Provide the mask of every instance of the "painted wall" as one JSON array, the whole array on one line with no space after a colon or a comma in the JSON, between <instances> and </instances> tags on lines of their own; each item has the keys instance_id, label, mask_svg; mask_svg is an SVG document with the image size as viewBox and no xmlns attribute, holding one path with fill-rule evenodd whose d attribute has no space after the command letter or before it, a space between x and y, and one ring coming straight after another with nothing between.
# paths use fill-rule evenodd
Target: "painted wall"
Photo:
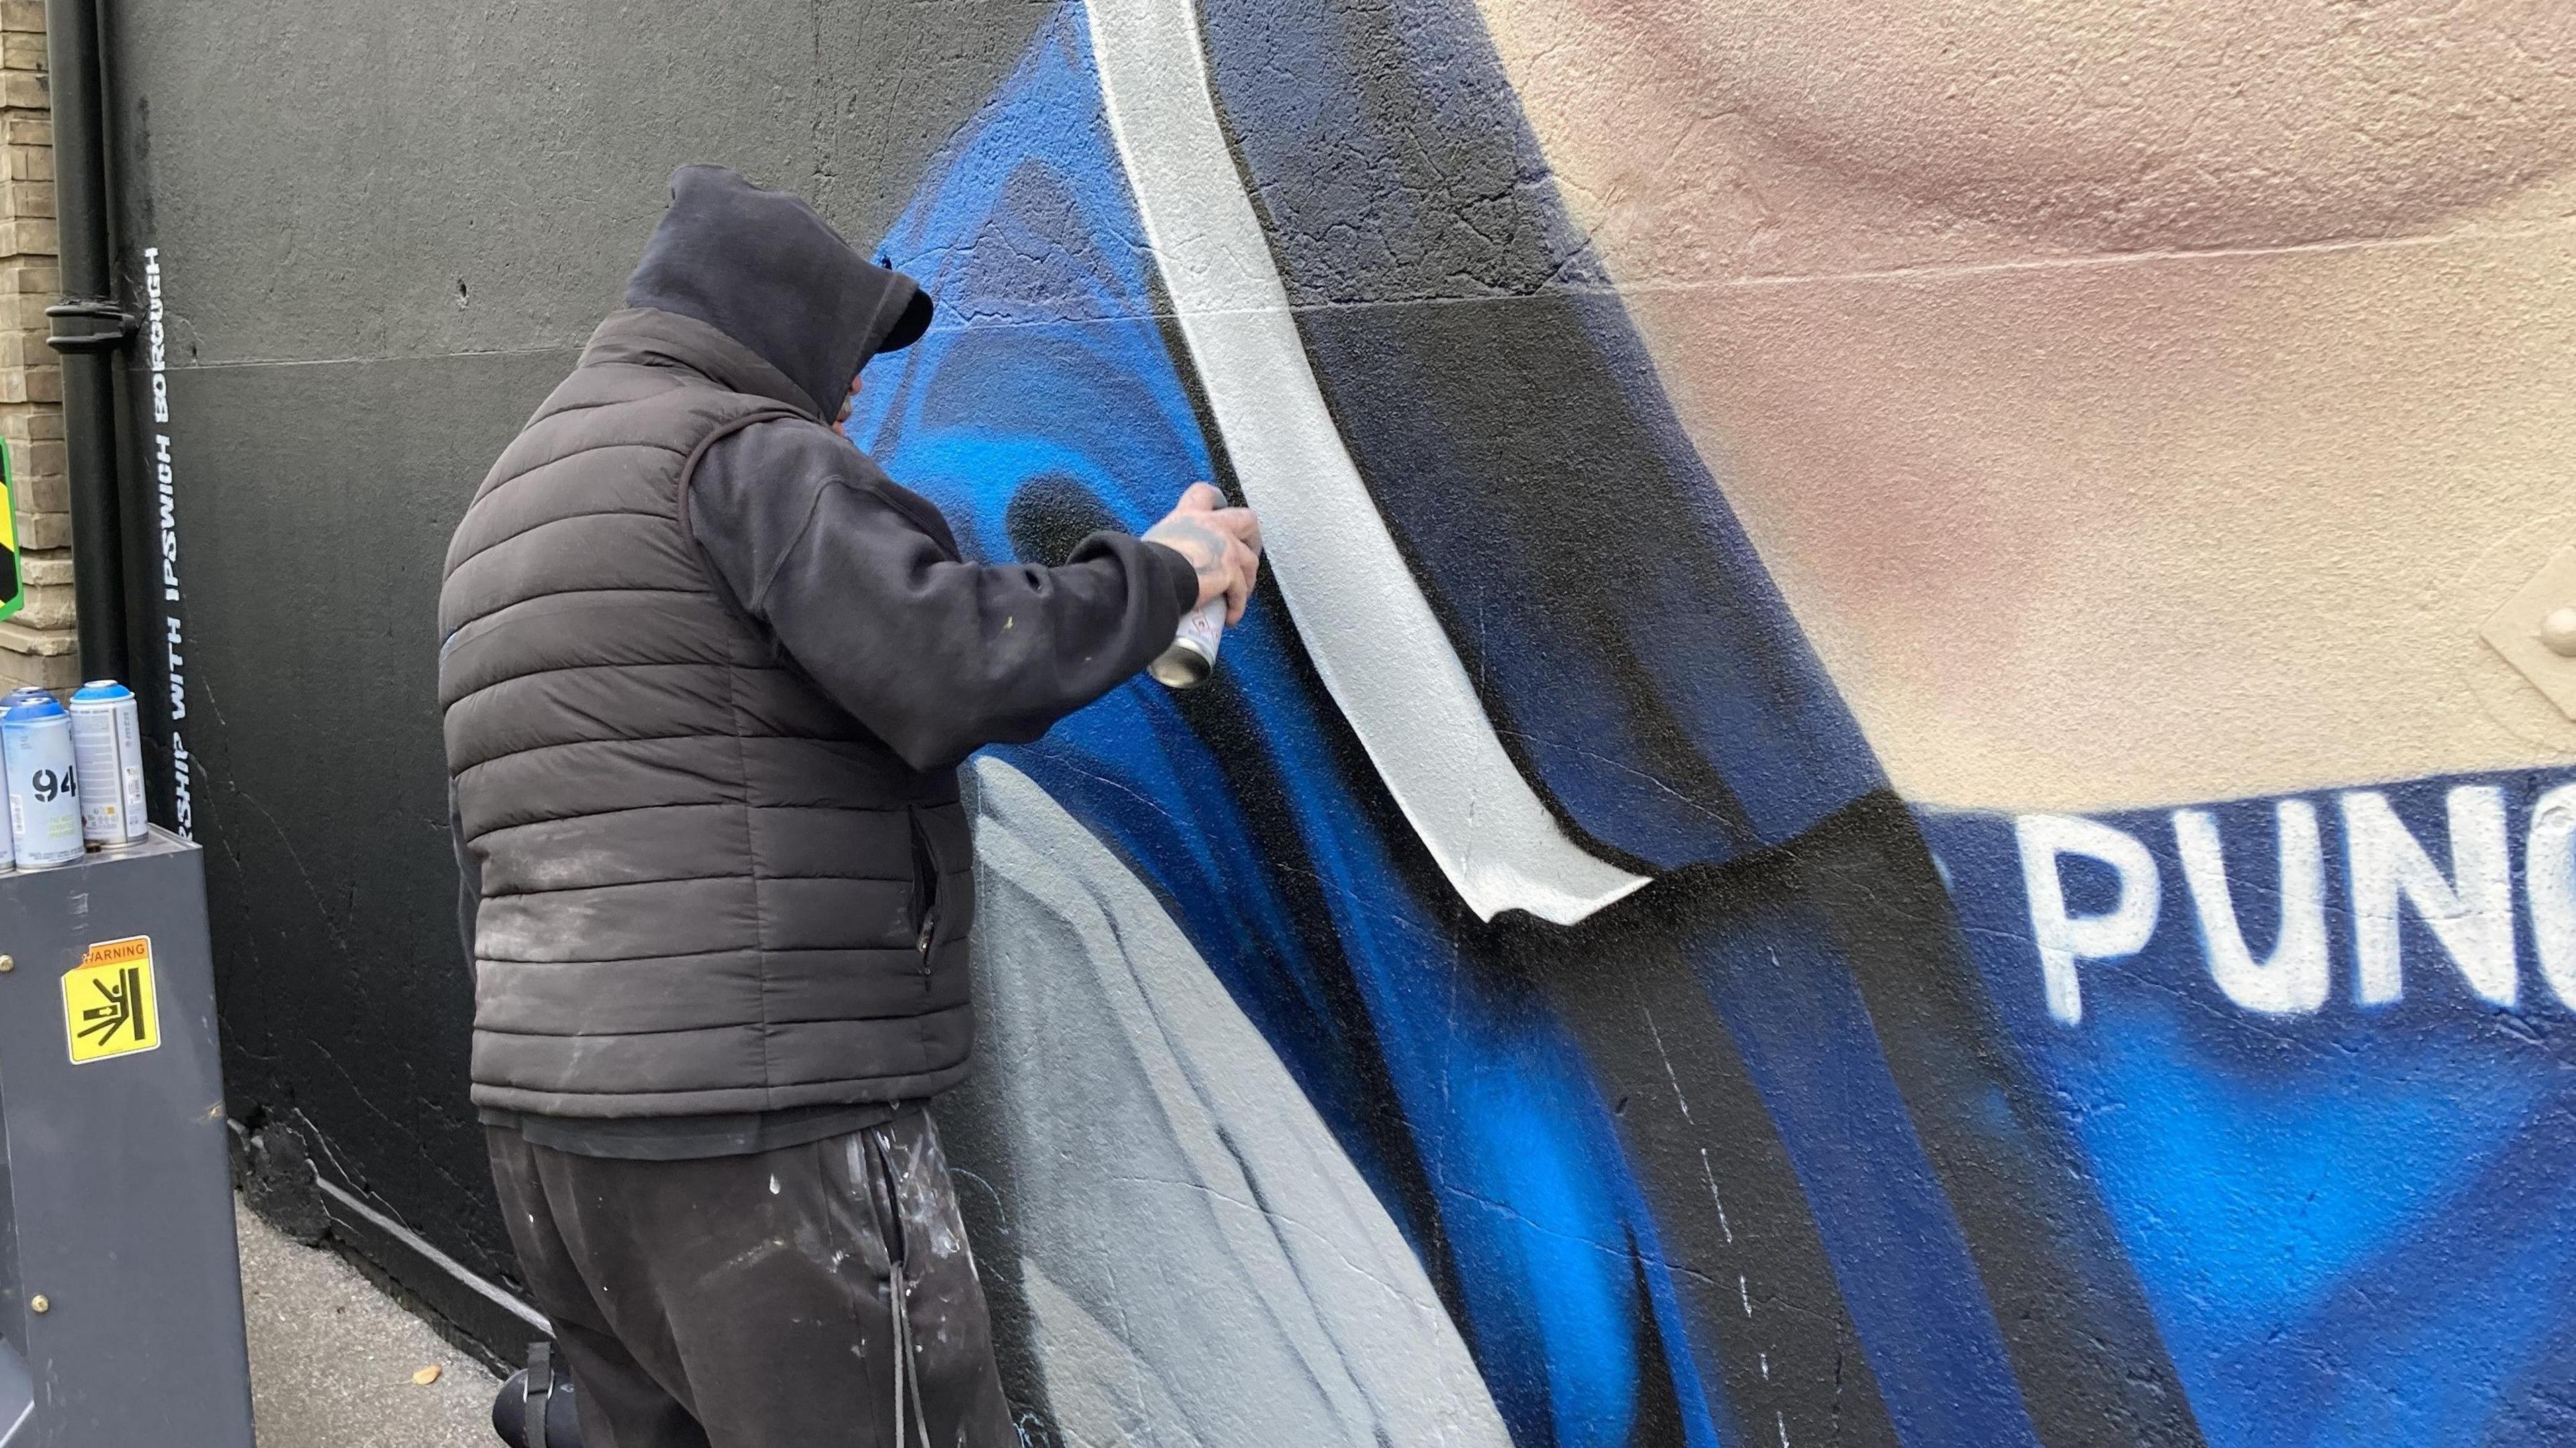
<instances>
[{"instance_id":1,"label":"painted wall","mask_svg":"<svg viewBox=\"0 0 2576 1448\"><path fill-rule=\"evenodd\" d=\"M1213 473L1269 514L1278 594L1231 642L1218 690L1176 700L1142 688L980 766L988 834L986 1130L1038 1368L1069 1438L1259 1441L1253 1424L1303 1421L1299 1442L1429 1435L1525 1442L2492 1443L2565 1434L2569 1129L2559 1039L2576 951L2565 718L2478 636L2486 617L2570 537L2567 170L2576 159L2576 30L2549 7L1930 6L1552 3L1294 7L1097 0L1063 10L886 242L969 316L877 373L852 436L951 510L991 556L1048 557L1096 519L1136 525L1183 479ZM1367 1196L1282 1204L1323 1137L1342 1149ZM1236 1004L1267 1053L1199 1021ZM1419 1361L1372 1339L1393 1301ZM1282 1073L1316 1119L1279 1118Z\"/></svg>"},{"instance_id":2,"label":"painted wall","mask_svg":"<svg viewBox=\"0 0 2576 1448\"><path fill-rule=\"evenodd\" d=\"M575 24L505 61L490 16L384 20L416 63L460 33L467 137L428 225L505 278L501 321L358 201L429 94L388 101L387 134L262 173L327 228L315 275L396 278L369 319L268 331L278 267L212 247L194 334L236 360L193 376L209 481L182 497L210 681L330 682L353 653L396 683L301 717L272 689L234 691L203 749L234 998L237 1096L295 1103L437 1241L502 1270L463 1128L369 1125L453 1110L463 979L440 952L426 644L429 534L624 269L667 163L709 155L811 190L947 303L925 343L872 369L851 433L990 559L1059 557L1093 526L1140 527L1201 476L1265 511L1273 580L1202 692L1127 687L1031 746L978 759L984 1069L946 1112L1032 1441L1086 1443L2543 1445L2576 1436L2576 1129L2565 1068L2576 954L2576 727L2479 630L2576 531L2561 460L2576 450L2576 12L2540 0L1868 6L1762 0L1067 0L769 15L765 62ZM211 139L184 168L156 141L142 227L215 235ZM404 980L409 1039L344 1053L296 1007L363 1010ZM906 66L940 55L940 99L896 135L849 128ZM251 366L303 334L435 362ZM171 49L154 102L223 118ZM686 54L661 102L602 83ZM748 85L813 20L792 84ZM684 103L726 85L747 98L712 121ZM219 388L267 399L225 435ZM299 420L358 396L370 426ZM371 815L418 835L367 854ZM616 125L667 103L675 136Z\"/></svg>"}]
</instances>

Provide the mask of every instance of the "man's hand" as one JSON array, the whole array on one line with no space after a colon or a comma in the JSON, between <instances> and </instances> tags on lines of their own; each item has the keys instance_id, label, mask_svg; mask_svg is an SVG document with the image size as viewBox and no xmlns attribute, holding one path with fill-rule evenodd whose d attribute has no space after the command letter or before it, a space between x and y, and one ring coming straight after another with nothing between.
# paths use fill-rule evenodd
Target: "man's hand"
<instances>
[{"instance_id":1,"label":"man's hand","mask_svg":"<svg viewBox=\"0 0 2576 1448\"><path fill-rule=\"evenodd\" d=\"M1212 485L1201 481L1186 490L1173 512L1143 535L1145 540L1172 548L1191 562L1199 578L1199 606L1221 596L1227 601L1226 620L1229 626L1239 621L1258 578L1262 542L1257 516L1248 508L1226 506L1224 495Z\"/></svg>"}]
</instances>

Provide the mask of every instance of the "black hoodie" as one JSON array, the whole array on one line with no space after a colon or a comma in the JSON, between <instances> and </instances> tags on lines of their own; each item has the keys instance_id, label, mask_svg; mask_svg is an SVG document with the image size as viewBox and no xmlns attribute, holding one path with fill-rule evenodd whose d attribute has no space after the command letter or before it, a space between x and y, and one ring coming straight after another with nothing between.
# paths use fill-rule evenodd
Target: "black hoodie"
<instances>
[{"instance_id":1,"label":"black hoodie","mask_svg":"<svg viewBox=\"0 0 2576 1448\"><path fill-rule=\"evenodd\" d=\"M758 189L724 168L688 167L673 176L673 201L627 287L629 308L676 313L720 331L758 356L726 364L715 349L671 349L652 361L700 372L728 390L773 399L803 416L752 425L707 447L687 491L689 524L715 580L813 683L915 770L944 769L987 743L1024 742L1133 675L1167 645L1198 592L1196 573L1180 553L1118 533L1092 534L1061 567L967 563L935 504L895 484L829 423L868 358L917 341L931 319L931 303L910 279L871 264L796 196ZM539 1143L589 1155L669 1158L734 1154L796 1144L881 1119L885 1108L857 1105L735 1116L568 1122L486 1111L487 1122L518 1127ZM458 830L458 856L465 875L462 920L470 955L480 880Z\"/></svg>"},{"instance_id":2,"label":"black hoodie","mask_svg":"<svg viewBox=\"0 0 2576 1448\"><path fill-rule=\"evenodd\" d=\"M804 410L830 421L864 362L877 353L901 350L922 336L932 316L932 301L908 277L870 263L797 195L757 188L730 169L704 165L681 168L671 179L672 200L626 287L626 305L682 314L708 324L761 354L800 388Z\"/></svg>"},{"instance_id":3,"label":"black hoodie","mask_svg":"<svg viewBox=\"0 0 2576 1448\"><path fill-rule=\"evenodd\" d=\"M984 744L1032 741L1059 719L1130 678L1166 646L1197 594L1197 575L1180 553L1118 533L1094 533L1059 567L967 564L937 506L896 484L835 430L785 420L751 427L709 448L690 487L690 524L720 580L816 683L916 769L953 765ZM932 307L910 279L871 264L794 195L757 189L727 169L699 166L674 174L672 203L628 286L628 305L676 311L712 325L755 351L807 395L779 399L828 423L868 358L918 340ZM757 379L718 378L738 391L761 391Z\"/></svg>"}]
</instances>

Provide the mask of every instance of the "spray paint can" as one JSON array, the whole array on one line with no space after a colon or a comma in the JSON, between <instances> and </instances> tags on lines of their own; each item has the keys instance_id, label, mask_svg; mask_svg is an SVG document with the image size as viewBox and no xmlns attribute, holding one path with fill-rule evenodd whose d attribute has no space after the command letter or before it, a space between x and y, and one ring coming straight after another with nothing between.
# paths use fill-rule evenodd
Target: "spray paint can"
<instances>
[{"instance_id":1,"label":"spray paint can","mask_svg":"<svg viewBox=\"0 0 2576 1448\"><path fill-rule=\"evenodd\" d=\"M0 713L30 697L44 697L47 691L35 686L22 686L0 696ZM0 827L0 869L14 870L16 866L12 832L4 827ZM0 791L5 791L5 783L0 783Z\"/></svg>"},{"instance_id":2,"label":"spray paint can","mask_svg":"<svg viewBox=\"0 0 2576 1448\"><path fill-rule=\"evenodd\" d=\"M23 698L41 698L45 692L29 682L5 693L0 693L0 715ZM10 831L7 824L0 824L0 865L18 869L18 849L10 841ZM0 795L8 791L8 783L0 783Z\"/></svg>"},{"instance_id":3,"label":"spray paint can","mask_svg":"<svg viewBox=\"0 0 2576 1448\"><path fill-rule=\"evenodd\" d=\"M1154 680L1176 691L1196 688L1213 675L1224 626L1225 599L1220 595L1183 616L1172 644L1147 667Z\"/></svg>"},{"instance_id":4,"label":"spray paint can","mask_svg":"<svg viewBox=\"0 0 2576 1448\"><path fill-rule=\"evenodd\" d=\"M69 704L84 837L91 847L119 849L143 841L148 830L137 702L131 690L114 680L89 681L72 695Z\"/></svg>"},{"instance_id":5,"label":"spray paint can","mask_svg":"<svg viewBox=\"0 0 2576 1448\"><path fill-rule=\"evenodd\" d=\"M79 859L84 852L70 714L48 694L14 699L0 713L0 766L4 766L13 847L17 866L21 871L54 867Z\"/></svg>"}]
</instances>

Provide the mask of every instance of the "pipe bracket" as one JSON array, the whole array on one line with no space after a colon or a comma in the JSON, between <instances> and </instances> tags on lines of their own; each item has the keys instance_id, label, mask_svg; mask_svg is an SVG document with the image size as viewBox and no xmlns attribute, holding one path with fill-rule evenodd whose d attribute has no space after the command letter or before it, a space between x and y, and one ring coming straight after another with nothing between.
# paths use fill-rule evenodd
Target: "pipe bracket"
<instances>
[{"instance_id":1,"label":"pipe bracket","mask_svg":"<svg viewBox=\"0 0 2576 1448\"><path fill-rule=\"evenodd\" d=\"M66 300L45 308L47 318L65 320L77 318L91 322L110 324L106 330L93 329L80 332L58 332L45 338L49 347L61 353L87 353L112 351L124 346L139 329L138 319L111 300Z\"/></svg>"}]
</instances>

